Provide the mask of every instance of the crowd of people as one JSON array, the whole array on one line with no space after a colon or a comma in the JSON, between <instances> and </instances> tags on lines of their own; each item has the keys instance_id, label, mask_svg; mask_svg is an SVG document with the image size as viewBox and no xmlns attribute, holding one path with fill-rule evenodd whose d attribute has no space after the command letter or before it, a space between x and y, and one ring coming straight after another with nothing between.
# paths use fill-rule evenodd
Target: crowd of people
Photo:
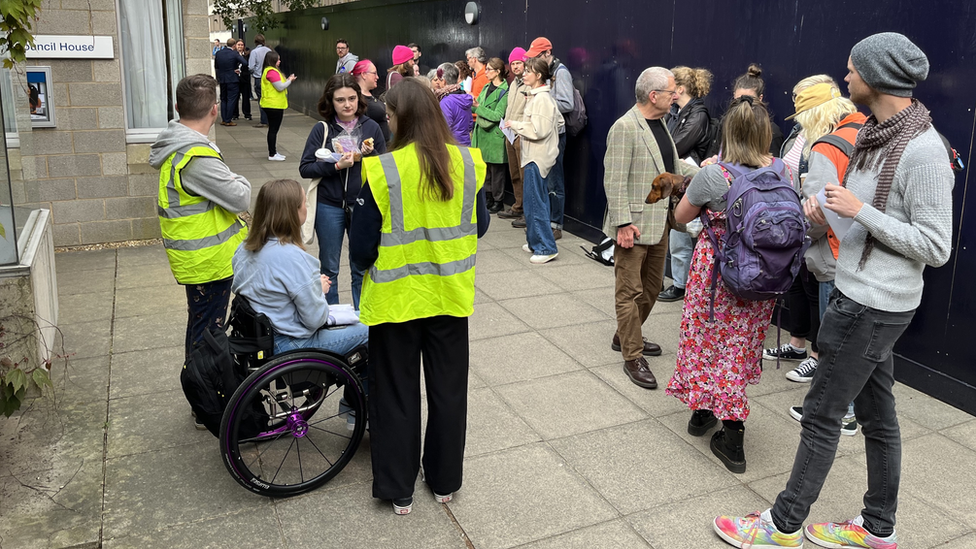
<instances>
[{"instance_id":1,"label":"crowd of people","mask_svg":"<svg viewBox=\"0 0 976 549\"><path fill-rule=\"evenodd\" d=\"M733 97L719 120L703 105L714 78L706 68L649 67L636 79L634 104L609 129L604 165L607 208L602 231L614 241L616 331L609 344L622 354L624 374L638 386L653 390L659 385L645 357L661 355L662 348L641 335L656 301L683 301L676 367L664 391L689 407L688 433L700 437L716 427L709 448L731 473L746 472L747 387L760 382L763 359L798 361L786 378L811 385L803 403L789 411L801 424L801 439L790 478L771 509L745 517L718 516L712 528L735 547L802 547L805 538L820 547L894 548L901 442L894 404L892 347L909 324L921 298L923 268L945 264L951 249L953 179L943 140L913 90L929 71L926 55L903 34L881 32L855 44L847 61L847 98L832 77L813 74L793 87L794 127L785 139L766 108L761 67L752 65L732 83ZM375 497L392 501L394 513L409 514L420 465L437 502L447 502L461 486L468 369L467 319L473 312L476 241L487 231L491 214L525 228L530 263L545 264L556 258L563 225L565 186L562 165L574 92L572 77L543 36L503 60L471 47L464 60L421 71L419 44L394 47L383 96L373 96L380 78L375 64L351 54L347 40L336 42L337 65L317 104L321 119L308 136L299 169L310 190L292 180L269 181L259 192L250 234L234 215L249 206L250 184L227 168L205 135L218 116L216 80L202 75L186 77L176 90L180 122L173 121L153 147L152 164L160 170L160 220L174 275L188 290L187 358L207 327L223 323L230 290L246 297L275 325L277 351L306 347L345 349L369 342L369 422ZM792 187L809 242L786 296L791 320L789 343L763 349L776 301L744 299L721 277L719 260L739 236L730 233L730 216L741 217L729 189L761 174ZM855 434L861 425L869 472L862 514L846 522L803 525L830 469L841 434ZM230 47L218 52L222 123L232 124L235 80L220 71L232 62L252 76L269 126L269 161L278 155L273 143L290 84L260 34L248 60ZM321 329L329 305L336 304L341 246L348 235L352 298L361 323L338 330ZM425 373L430 414L423 451L420 442L420 369ZM318 259L305 252L302 225L313 227L320 246ZM669 256L673 286L663 287ZM505 207L508 180L515 202ZM187 242L213 242L196 249Z\"/></svg>"}]
</instances>

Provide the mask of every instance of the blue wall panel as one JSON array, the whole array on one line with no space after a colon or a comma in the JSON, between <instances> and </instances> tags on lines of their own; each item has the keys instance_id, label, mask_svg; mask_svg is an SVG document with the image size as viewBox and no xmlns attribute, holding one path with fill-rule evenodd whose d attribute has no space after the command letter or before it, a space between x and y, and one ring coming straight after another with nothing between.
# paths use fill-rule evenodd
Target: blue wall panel
<instances>
[{"instance_id":1,"label":"blue wall panel","mask_svg":"<svg viewBox=\"0 0 976 549\"><path fill-rule=\"evenodd\" d=\"M384 75L394 45L417 41L425 48L422 63L432 67L441 62L462 59L465 48L480 44L492 56L505 57L514 45L526 47L535 36L544 35L553 42L556 55L570 68L587 106L590 124L579 137L570 139L566 150L567 212L574 231L596 238L606 204L602 187L604 144L611 123L633 105L634 79L647 66L704 66L716 74L713 89L706 102L713 114L720 115L731 94L731 81L752 62L761 63L767 84L766 99L785 133L791 127L781 119L792 112L790 93L796 80L823 72L842 82L850 49L860 39L875 32L894 31L906 34L928 54L931 65L930 77L915 92L932 112L935 124L971 165L976 112L976 4L947 0L931 0L923 5L905 0L858 1L848 0L799 0L784 2L682 0L633 2L621 0L484 0L480 25L468 27L463 20L464 0L364 0L350 4L283 14L284 26L267 33L269 44L281 53L283 68L300 76L290 90L291 106L311 114L336 61L334 42L339 36L350 40L353 53L373 60ZM956 175L954 194L955 253L945 267L925 271L926 292L912 326L897 346L899 379L976 414L976 364L969 339L976 333L976 288L968 279L976 272L975 195L966 193L970 169ZM319 21L324 15L330 19L330 30L322 32Z\"/></svg>"}]
</instances>

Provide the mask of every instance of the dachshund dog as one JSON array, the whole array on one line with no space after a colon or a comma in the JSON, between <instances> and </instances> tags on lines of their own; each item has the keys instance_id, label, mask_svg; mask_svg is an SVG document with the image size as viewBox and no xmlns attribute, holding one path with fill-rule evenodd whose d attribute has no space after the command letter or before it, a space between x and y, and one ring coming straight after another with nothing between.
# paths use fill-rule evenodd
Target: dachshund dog
<instances>
[{"instance_id":1,"label":"dachshund dog","mask_svg":"<svg viewBox=\"0 0 976 549\"><path fill-rule=\"evenodd\" d=\"M690 177L673 174L665 172L656 177L652 183L652 189L645 199L645 203L652 204L657 202L662 199L673 195L678 196L683 195L691 179Z\"/></svg>"}]
</instances>

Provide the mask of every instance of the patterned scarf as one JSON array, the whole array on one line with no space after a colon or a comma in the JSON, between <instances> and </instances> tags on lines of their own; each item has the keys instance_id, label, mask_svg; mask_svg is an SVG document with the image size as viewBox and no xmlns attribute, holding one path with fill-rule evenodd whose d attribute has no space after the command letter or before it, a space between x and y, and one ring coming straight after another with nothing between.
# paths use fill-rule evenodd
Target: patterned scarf
<instances>
[{"instance_id":1,"label":"patterned scarf","mask_svg":"<svg viewBox=\"0 0 976 549\"><path fill-rule=\"evenodd\" d=\"M931 118L928 109L916 99L912 99L911 105L880 124L874 115L870 116L857 134L855 146L842 182L845 187L851 173L856 170L877 170L880 166L880 172L872 206L884 213L896 169L908 142L931 127ZM873 236L869 233L858 266L858 270L862 269L875 244Z\"/></svg>"},{"instance_id":2,"label":"patterned scarf","mask_svg":"<svg viewBox=\"0 0 976 549\"><path fill-rule=\"evenodd\" d=\"M445 97L450 94L457 93L461 88L461 84L454 84L452 85L448 85L436 91L435 94L439 102Z\"/></svg>"}]
</instances>

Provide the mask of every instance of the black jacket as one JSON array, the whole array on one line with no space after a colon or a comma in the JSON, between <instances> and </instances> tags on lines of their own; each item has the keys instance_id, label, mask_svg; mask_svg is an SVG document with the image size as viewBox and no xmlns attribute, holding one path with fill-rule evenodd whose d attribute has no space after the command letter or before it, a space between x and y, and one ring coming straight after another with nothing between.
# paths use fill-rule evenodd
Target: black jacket
<instances>
[{"instance_id":1,"label":"black jacket","mask_svg":"<svg viewBox=\"0 0 976 549\"><path fill-rule=\"evenodd\" d=\"M336 170L336 163L316 161L315 151L323 146L323 128L321 123L315 123L307 140L300 164L299 171L302 177L308 179L322 178L318 187L317 202L337 207L343 207L354 203L362 185L362 162L357 162L351 167L344 170ZM385 138L376 122L363 115L359 118L357 128L361 131L360 142L368 138L373 137L374 155L383 154L387 151ZM342 133L343 129L335 120L329 122L329 139L325 147L333 151L331 140Z\"/></svg>"},{"instance_id":2,"label":"black jacket","mask_svg":"<svg viewBox=\"0 0 976 549\"><path fill-rule=\"evenodd\" d=\"M707 136L710 117L702 99L696 97L678 111L676 115L669 115L667 123L668 129L676 146L679 159L690 157L699 165L704 158L708 147Z\"/></svg>"},{"instance_id":3,"label":"black jacket","mask_svg":"<svg viewBox=\"0 0 976 549\"><path fill-rule=\"evenodd\" d=\"M248 61L237 52L236 49L228 48L224 48L215 54L215 67L218 83L237 83L240 79L239 75L235 72L242 64L245 69L248 65Z\"/></svg>"},{"instance_id":4,"label":"black jacket","mask_svg":"<svg viewBox=\"0 0 976 549\"><path fill-rule=\"evenodd\" d=\"M778 124L773 119L772 114L770 114L770 121L772 132L772 138L769 153L773 156L779 158L782 156L781 149L784 144L784 135ZM721 143L722 129L724 126L724 115L720 122L716 139L710 146L704 157L709 158L718 154Z\"/></svg>"}]
</instances>

